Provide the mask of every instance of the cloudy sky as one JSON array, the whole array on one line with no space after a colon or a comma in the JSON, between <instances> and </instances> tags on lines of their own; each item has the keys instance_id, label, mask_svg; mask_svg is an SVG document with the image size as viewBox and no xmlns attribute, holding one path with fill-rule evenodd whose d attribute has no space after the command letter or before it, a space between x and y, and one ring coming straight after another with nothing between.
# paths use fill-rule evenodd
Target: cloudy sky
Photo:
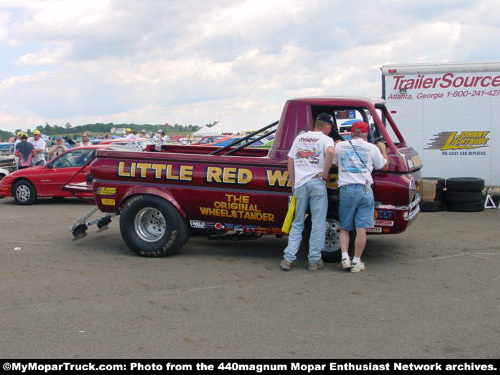
<instances>
[{"instance_id":1,"label":"cloudy sky","mask_svg":"<svg viewBox=\"0 0 500 375\"><path fill-rule=\"evenodd\" d=\"M47 123L64 126L68 121L73 125L100 122L152 124L170 123L203 125L237 113L269 113L278 119L283 103L289 98L304 96L337 95L381 96L380 65L400 63L500 61L500 0L365 0L47 0L0 0L0 130L26 129Z\"/></svg>"}]
</instances>

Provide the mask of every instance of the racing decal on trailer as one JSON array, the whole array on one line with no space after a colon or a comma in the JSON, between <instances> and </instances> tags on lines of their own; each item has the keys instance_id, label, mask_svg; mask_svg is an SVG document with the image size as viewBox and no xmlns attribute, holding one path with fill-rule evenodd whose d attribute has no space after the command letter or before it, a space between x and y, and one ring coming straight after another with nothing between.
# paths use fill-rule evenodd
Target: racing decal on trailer
<instances>
[{"instance_id":1,"label":"racing decal on trailer","mask_svg":"<svg viewBox=\"0 0 500 375\"><path fill-rule=\"evenodd\" d=\"M470 150L488 147L488 143L490 139L488 136L490 132L488 131L452 131L450 132L442 132L434 135L434 137L425 149L442 151L442 155L486 155L486 151L467 151Z\"/></svg>"}]
</instances>

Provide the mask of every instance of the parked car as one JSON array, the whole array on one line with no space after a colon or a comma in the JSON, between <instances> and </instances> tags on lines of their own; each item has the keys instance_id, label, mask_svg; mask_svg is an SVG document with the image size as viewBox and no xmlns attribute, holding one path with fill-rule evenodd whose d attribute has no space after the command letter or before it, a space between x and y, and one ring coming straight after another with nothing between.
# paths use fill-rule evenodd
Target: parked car
<instances>
[{"instance_id":1,"label":"parked car","mask_svg":"<svg viewBox=\"0 0 500 375\"><path fill-rule=\"evenodd\" d=\"M22 205L26 205L33 204L38 197L47 197L60 198L76 196L84 198L92 197L92 194L86 193L77 193L73 194L61 188L69 181L76 183L85 182L88 169L88 164L94 158L97 149L110 148L117 150L126 150L131 151L131 147L122 147L109 144L97 145L75 148L71 149L49 161L46 165L32 167L15 171L9 174L0 180L0 198L12 196L17 204Z\"/></svg>"},{"instance_id":2,"label":"parked car","mask_svg":"<svg viewBox=\"0 0 500 375\"><path fill-rule=\"evenodd\" d=\"M128 147L141 151L145 150L148 145L155 144L152 140L140 138L134 140L123 138L118 138L114 139L95 139L91 141L93 144L97 144L101 145L110 144Z\"/></svg>"},{"instance_id":3,"label":"parked car","mask_svg":"<svg viewBox=\"0 0 500 375\"><path fill-rule=\"evenodd\" d=\"M2 143L4 144L0 144L0 154L1 156L5 156L14 155L14 143Z\"/></svg>"},{"instance_id":4,"label":"parked car","mask_svg":"<svg viewBox=\"0 0 500 375\"><path fill-rule=\"evenodd\" d=\"M0 180L11 173L17 169L16 162L15 158L12 156L0 156Z\"/></svg>"},{"instance_id":5,"label":"parked car","mask_svg":"<svg viewBox=\"0 0 500 375\"><path fill-rule=\"evenodd\" d=\"M200 139L189 144L194 145L202 145L206 146L211 145L215 143L223 138L227 137L223 135L207 135L209 136L204 136Z\"/></svg>"}]
</instances>

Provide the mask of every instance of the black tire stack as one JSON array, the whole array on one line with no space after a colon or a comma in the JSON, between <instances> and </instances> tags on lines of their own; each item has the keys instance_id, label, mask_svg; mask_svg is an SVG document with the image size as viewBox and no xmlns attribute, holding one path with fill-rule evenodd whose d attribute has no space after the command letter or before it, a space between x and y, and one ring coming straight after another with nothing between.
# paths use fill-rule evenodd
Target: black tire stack
<instances>
[{"instance_id":1,"label":"black tire stack","mask_svg":"<svg viewBox=\"0 0 500 375\"><path fill-rule=\"evenodd\" d=\"M435 212L444 210L445 206L443 189L445 188L445 178L430 177L426 177L422 178L421 185L420 196L421 194L420 209L423 212Z\"/></svg>"},{"instance_id":2,"label":"black tire stack","mask_svg":"<svg viewBox=\"0 0 500 375\"><path fill-rule=\"evenodd\" d=\"M446 180L446 188L445 195L446 208L448 211L463 212L478 212L484 210L484 200L483 196L484 180L479 178L469 177L458 177L456 178L450 178Z\"/></svg>"}]
</instances>

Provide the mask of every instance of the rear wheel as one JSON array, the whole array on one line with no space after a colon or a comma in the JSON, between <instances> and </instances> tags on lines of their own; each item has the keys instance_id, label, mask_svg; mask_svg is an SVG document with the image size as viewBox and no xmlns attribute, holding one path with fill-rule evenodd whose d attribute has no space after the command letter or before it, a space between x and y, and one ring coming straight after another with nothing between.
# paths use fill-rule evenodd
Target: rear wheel
<instances>
[{"instance_id":1,"label":"rear wheel","mask_svg":"<svg viewBox=\"0 0 500 375\"><path fill-rule=\"evenodd\" d=\"M36 199L36 189L30 181L26 180L18 180L14 185L12 191L12 195L15 201L19 205L30 205L34 203Z\"/></svg>"},{"instance_id":2,"label":"rear wheel","mask_svg":"<svg viewBox=\"0 0 500 375\"><path fill-rule=\"evenodd\" d=\"M164 199L156 196L148 195L137 195L126 202L122 210L120 217L120 229L122 237L128 246L138 254L147 257L162 257L171 255L177 252L184 245L188 238L188 230L187 225L178 211L173 205Z\"/></svg>"}]
</instances>

